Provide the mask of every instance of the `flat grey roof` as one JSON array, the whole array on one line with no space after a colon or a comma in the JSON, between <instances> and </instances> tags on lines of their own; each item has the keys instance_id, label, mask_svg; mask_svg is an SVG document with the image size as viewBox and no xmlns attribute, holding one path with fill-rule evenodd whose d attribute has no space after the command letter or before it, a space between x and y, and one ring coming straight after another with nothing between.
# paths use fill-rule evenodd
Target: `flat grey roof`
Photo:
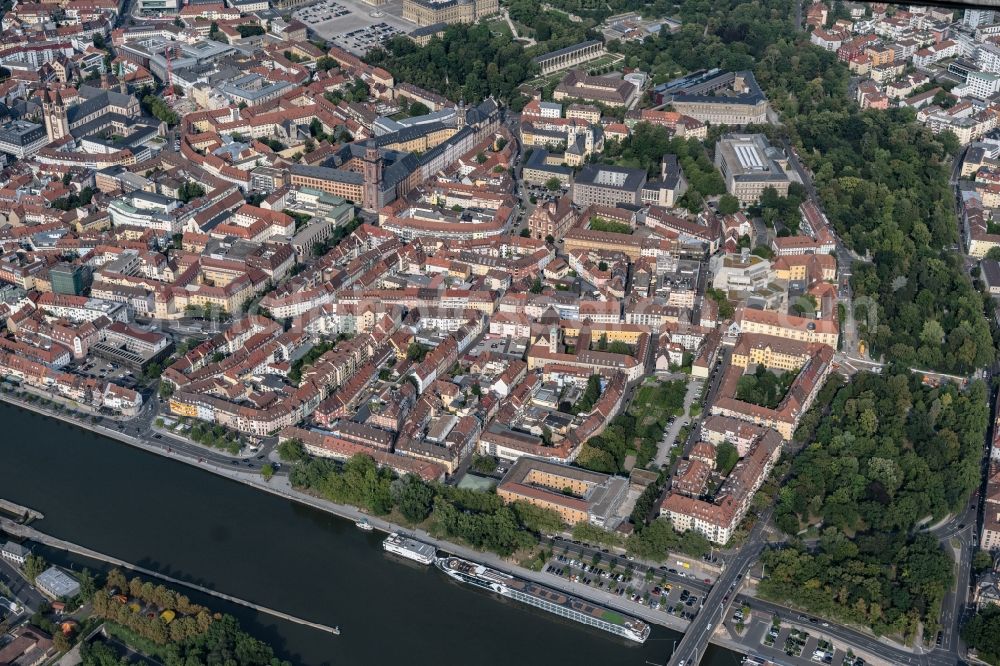
<instances>
[{"instance_id":1,"label":"flat grey roof","mask_svg":"<svg viewBox=\"0 0 1000 666\"><path fill-rule=\"evenodd\" d=\"M36 582L39 586L43 588L56 597L73 596L79 592L80 586L76 580L56 567L52 566L37 577Z\"/></svg>"}]
</instances>

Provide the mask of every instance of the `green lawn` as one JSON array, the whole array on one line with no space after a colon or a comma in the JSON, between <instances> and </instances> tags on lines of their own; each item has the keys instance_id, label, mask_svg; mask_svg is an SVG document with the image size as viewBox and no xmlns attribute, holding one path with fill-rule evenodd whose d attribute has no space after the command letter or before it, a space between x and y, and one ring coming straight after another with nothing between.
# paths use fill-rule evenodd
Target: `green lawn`
<instances>
[{"instance_id":1,"label":"green lawn","mask_svg":"<svg viewBox=\"0 0 1000 666\"><path fill-rule=\"evenodd\" d=\"M506 21L501 18L492 20L486 22L487 26L493 34L500 36L513 37L512 33L509 26Z\"/></svg>"}]
</instances>

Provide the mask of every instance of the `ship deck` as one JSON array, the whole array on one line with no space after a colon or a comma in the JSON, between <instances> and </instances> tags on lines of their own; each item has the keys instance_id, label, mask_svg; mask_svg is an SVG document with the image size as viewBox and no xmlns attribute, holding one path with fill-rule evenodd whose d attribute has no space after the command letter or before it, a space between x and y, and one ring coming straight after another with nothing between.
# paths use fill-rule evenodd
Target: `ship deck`
<instances>
[{"instance_id":1,"label":"ship deck","mask_svg":"<svg viewBox=\"0 0 1000 666\"><path fill-rule=\"evenodd\" d=\"M483 566L457 558L448 558L445 565L456 572L477 576L487 581L501 583L511 589L551 604L561 606L610 624L628 628L641 635L648 627L645 622L551 588L529 581L505 574Z\"/></svg>"}]
</instances>

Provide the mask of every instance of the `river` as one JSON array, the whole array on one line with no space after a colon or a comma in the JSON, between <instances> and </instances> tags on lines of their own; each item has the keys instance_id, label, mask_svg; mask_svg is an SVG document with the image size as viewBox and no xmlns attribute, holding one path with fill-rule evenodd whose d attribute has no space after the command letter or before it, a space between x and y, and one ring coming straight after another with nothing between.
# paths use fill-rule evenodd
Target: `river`
<instances>
[{"instance_id":1,"label":"river","mask_svg":"<svg viewBox=\"0 0 1000 666\"><path fill-rule=\"evenodd\" d=\"M282 658L307 666L403 663L413 666L456 664L546 666L553 664L664 664L678 633L656 626L648 642L640 646L454 582L435 570L392 558L381 550L379 534L364 534L347 521L48 418L0 402L0 496L42 511L46 517L36 525L43 531L121 559L327 625L340 625L342 636L333 636L215 600L194 599L238 616L251 633L271 643ZM734 653L712 646L702 663L706 666L732 666L739 661Z\"/></svg>"}]
</instances>

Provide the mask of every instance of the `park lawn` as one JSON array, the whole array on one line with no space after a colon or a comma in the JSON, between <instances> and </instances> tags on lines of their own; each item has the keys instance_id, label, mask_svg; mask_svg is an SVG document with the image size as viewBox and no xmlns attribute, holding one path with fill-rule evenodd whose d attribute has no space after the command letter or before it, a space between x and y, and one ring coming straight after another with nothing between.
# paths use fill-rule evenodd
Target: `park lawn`
<instances>
[{"instance_id":1,"label":"park lawn","mask_svg":"<svg viewBox=\"0 0 1000 666\"><path fill-rule=\"evenodd\" d=\"M671 382L663 382L653 385L647 384L640 387L634 397L629 410L636 418L639 425L648 425L656 421L664 426L670 416L680 416L683 412L683 402L686 391L686 387L681 379Z\"/></svg>"},{"instance_id":2,"label":"park lawn","mask_svg":"<svg viewBox=\"0 0 1000 666\"><path fill-rule=\"evenodd\" d=\"M513 35L507 22L501 18L497 18L486 22L487 26L494 35L503 36L513 38Z\"/></svg>"},{"instance_id":3,"label":"park lawn","mask_svg":"<svg viewBox=\"0 0 1000 666\"><path fill-rule=\"evenodd\" d=\"M581 65L581 69L590 70L599 69L606 66L616 64L624 60L624 56L620 54L605 54L599 58Z\"/></svg>"}]
</instances>

